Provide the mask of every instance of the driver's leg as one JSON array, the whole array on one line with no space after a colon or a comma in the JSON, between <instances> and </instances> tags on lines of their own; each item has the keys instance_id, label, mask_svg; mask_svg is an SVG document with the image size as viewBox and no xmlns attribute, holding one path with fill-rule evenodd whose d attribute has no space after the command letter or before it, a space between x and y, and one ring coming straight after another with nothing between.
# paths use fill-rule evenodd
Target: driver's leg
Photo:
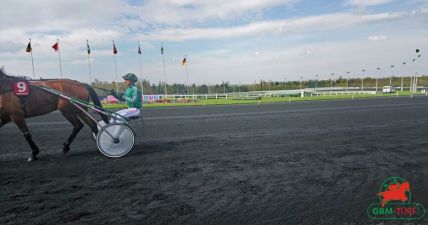
<instances>
[{"instance_id":1,"label":"driver's leg","mask_svg":"<svg viewBox=\"0 0 428 225\"><path fill-rule=\"evenodd\" d=\"M127 112L128 114L129 108L127 109L123 109L116 112L116 114L118 114L124 117L126 117ZM119 116L113 115L115 116L111 118L110 123L113 123L117 121L118 120L120 120Z\"/></svg>"},{"instance_id":2,"label":"driver's leg","mask_svg":"<svg viewBox=\"0 0 428 225\"><path fill-rule=\"evenodd\" d=\"M123 116L128 118L136 116L140 116L140 109L136 108L129 108Z\"/></svg>"}]
</instances>

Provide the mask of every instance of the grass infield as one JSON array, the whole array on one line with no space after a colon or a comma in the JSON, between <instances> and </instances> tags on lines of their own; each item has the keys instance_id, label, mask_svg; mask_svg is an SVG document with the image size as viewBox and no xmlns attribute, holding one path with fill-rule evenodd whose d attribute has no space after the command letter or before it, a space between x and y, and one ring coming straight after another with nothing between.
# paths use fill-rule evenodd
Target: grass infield
<instances>
[{"instance_id":1,"label":"grass infield","mask_svg":"<svg viewBox=\"0 0 428 225\"><path fill-rule=\"evenodd\" d=\"M152 104L144 104L144 108L159 107L163 107L186 106L196 106L217 105L240 104L261 104L265 103L288 102L313 101L322 100L335 100L346 99L365 98L388 97L407 96L411 97L411 93L408 91L404 91L402 92L398 92L391 94L384 94L380 93L373 95L368 94L344 95L335 95L333 92L332 95L329 94L317 96L293 97L262 97L261 100L235 100L231 98L227 99L199 99L195 102L189 103L174 103ZM103 104L103 107L107 109L114 109L127 108L126 104ZM425 95L427 94L418 92L418 93L412 95Z\"/></svg>"}]
</instances>

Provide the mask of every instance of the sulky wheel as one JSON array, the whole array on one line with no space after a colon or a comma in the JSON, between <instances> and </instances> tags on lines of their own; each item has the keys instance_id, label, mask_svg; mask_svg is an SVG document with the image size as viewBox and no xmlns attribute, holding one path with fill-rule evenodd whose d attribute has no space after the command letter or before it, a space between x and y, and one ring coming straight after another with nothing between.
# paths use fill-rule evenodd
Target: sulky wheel
<instances>
[{"instance_id":1,"label":"sulky wheel","mask_svg":"<svg viewBox=\"0 0 428 225\"><path fill-rule=\"evenodd\" d=\"M125 155L133 148L135 141L135 135L133 131L127 124L121 123L115 123L111 124L106 124L99 132L96 139L97 145L101 153L108 157L117 158Z\"/></svg>"}]
</instances>

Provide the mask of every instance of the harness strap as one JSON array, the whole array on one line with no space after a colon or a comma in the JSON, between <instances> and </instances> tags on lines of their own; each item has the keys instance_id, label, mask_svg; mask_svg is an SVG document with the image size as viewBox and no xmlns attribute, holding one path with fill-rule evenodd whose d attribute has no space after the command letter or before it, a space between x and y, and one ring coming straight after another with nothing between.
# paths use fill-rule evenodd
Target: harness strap
<instances>
[{"instance_id":1,"label":"harness strap","mask_svg":"<svg viewBox=\"0 0 428 225\"><path fill-rule=\"evenodd\" d=\"M21 104L21 109L22 109L24 113L24 117L28 116L27 115L26 107L27 103L27 96L18 96L20 100Z\"/></svg>"}]
</instances>

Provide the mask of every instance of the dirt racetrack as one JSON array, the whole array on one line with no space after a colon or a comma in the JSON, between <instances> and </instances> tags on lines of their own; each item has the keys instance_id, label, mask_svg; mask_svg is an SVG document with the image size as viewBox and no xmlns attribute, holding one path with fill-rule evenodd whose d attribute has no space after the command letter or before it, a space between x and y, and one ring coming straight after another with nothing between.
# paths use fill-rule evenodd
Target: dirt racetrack
<instances>
[{"instance_id":1,"label":"dirt racetrack","mask_svg":"<svg viewBox=\"0 0 428 225\"><path fill-rule=\"evenodd\" d=\"M241 105L198 107L152 108L144 110L144 132L131 152L123 158L110 159L100 155L87 127L78 135L68 155L62 156L61 145L71 130L71 126L57 113L27 120L35 141L41 149L40 160L33 163L25 162L31 150L13 123L0 128L0 224L348 224L401 224L405 222L369 220L366 211L369 204L379 202L376 194L384 180L392 176L401 176L411 183L412 201L428 206L428 97L422 96L411 99L407 97L253 105ZM428 215L423 218L412 222L414 224L428 224Z\"/></svg>"}]
</instances>

